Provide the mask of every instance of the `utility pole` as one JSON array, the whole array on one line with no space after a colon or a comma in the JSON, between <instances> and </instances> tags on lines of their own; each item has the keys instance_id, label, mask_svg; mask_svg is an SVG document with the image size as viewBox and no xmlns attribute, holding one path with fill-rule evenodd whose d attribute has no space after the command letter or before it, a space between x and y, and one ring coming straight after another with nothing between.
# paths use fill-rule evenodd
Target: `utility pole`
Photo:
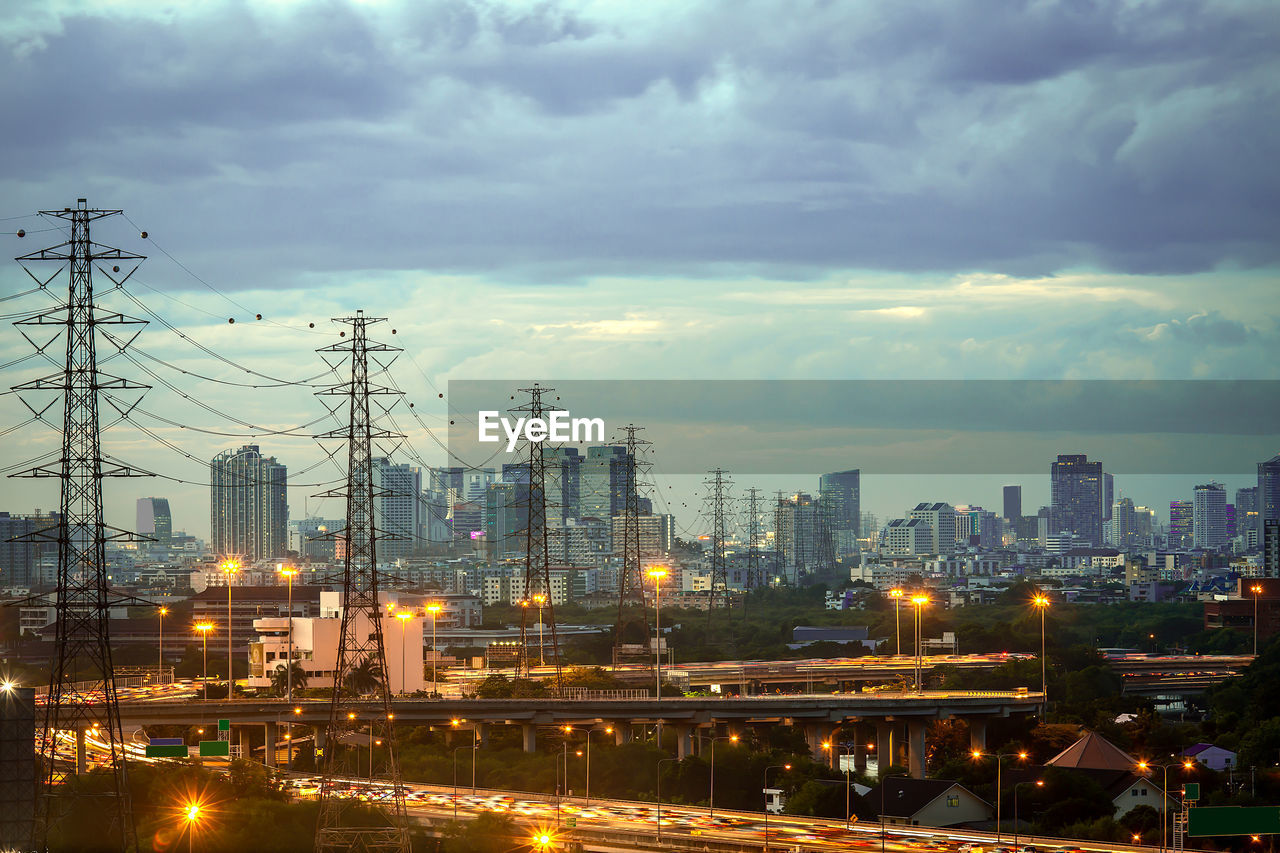
<instances>
[{"instance_id":1,"label":"utility pole","mask_svg":"<svg viewBox=\"0 0 1280 853\"><path fill-rule=\"evenodd\" d=\"M102 309L94 302L93 275L95 270L121 288L145 257L96 243L90 239L90 224L123 211L88 209L86 199L77 199L77 207L39 212L70 224L68 241L15 259L43 289L65 268L70 272L66 302L16 321L21 333L42 353L65 334L65 362L61 371L12 388L34 415L43 416L61 398L63 405L61 458L9 476L60 479L59 514L53 526L33 533L29 538L57 542L56 634L43 727L39 740L41 779L33 848L48 849L61 819L70 814L80 796L109 799L110 820L97 837L104 847L133 852L139 847L131 807L118 698L114 680L108 617L110 607L105 542L134 537L104 525L101 478L149 475L116 462L103 462L98 404L104 399L121 417L127 417L148 387L98 370L96 346L100 336L122 353L140 332L146 321ZM71 782L83 763L84 732L95 727L108 746L110 782L95 788L103 793L77 795ZM69 761L58 756L59 733L69 733L77 744L77 756ZM28 265L40 261L56 261L57 270L46 280L32 273ZM119 334L108 330L108 326L124 327Z\"/></svg>"},{"instance_id":2,"label":"utility pole","mask_svg":"<svg viewBox=\"0 0 1280 853\"><path fill-rule=\"evenodd\" d=\"M556 695L563 697L563 679L550 576L550 553L548 533L546 490L546 463L543 442L527 440L528 508L525 535L525 600L532 601L535 595L545 596L545 607L549 615L553 648L553 659L556 672ZM555 390L534 383L532 387L517 390L529 396L529 402L510 411L524 414L529 419L545 419L556 407L548 405L542 398ZM520 645L522 658L527 658L528 640L527 616L530 608L525 606L522 610ZM529 669L526 661L525 672Z\"/></svg>"},{"instance_id":3,"label":"utility pole","mask_svg":"<svg viewBox=\"0 0 1280 853\"><path fill-rule=\"evenodd\" d=\"M366 327L384 320L358 314L334 320L351 328L343 341L317 350L322 354L341 353L350 364L350 380L318 391L318 395L339 397L349 407L348 425L319 437L345 440L348 453L346 487L325 493L324 497L346 497L346 527L337 534L346 543L343 570L343 607L332 698L324 748L319 817L315 843L317 853L357 850L369 853L409 853L411 847L403 785L395 757L394 728L383 631L383 609L378 598L375 518L372 445L376 439L399 439L401 435L374 426L370 414L370 396L399 394L392 387L370 386L368 364L371 353L379 367L386 370L400 349L368 340ZM367 803L346 791L346 779L362 776L360 738L367 729L369 741L368 778L388 783L385 797ZM380 741L384 748L380 762L375 764L374 744ZM378 360L381 354L391 354L385 364Z\"/></svg>"},{"instance_id":4,"label":"utility pole","mask_svg":"<svg viewBox=\"0 0 1280 853\"><path fill-rule=\"evenodd\" d=\"M643 638L650 636L647 617L645 578L643 570L644 553L641 546L639 501L640 497L640 472L652 463L641 457L642 449L652 443L638 436L644 428L629 424L621 429L625 434L624 444L626 448L626 476L623 521L623 563L618 585L619 595L613 657L615 665L621 662L622 649L629 626L633 621L643 623ZM638 618L634 616L638 607Z\"/></svg>"},{"instance_id":5,"label":"utility pole","mask_svg":"<svg viewBox=\"0 0 1280 853\"><path fill-rule=\"evenodd\" d=\"M726 503L728 499L728 488L732 483L725 470L717 468L708 472L709 476L703 483L709 489L708 500L710 504L712 519L712 550L711 559L712 571L708 615L713 611L718 592L728 610L729 601L728 575L725 557L726 523Z\"/></svg>"}]
</instances>

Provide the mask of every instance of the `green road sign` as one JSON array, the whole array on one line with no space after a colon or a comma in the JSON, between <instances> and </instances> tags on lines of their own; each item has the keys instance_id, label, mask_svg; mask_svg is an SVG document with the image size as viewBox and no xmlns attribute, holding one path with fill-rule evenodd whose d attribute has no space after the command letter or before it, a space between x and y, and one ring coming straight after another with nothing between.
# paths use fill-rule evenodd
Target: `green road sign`
<instances>
[{"instance_id":1,"label":"green road sign","mask_svg":"<svg viewBox=\"0 0 1280 853\"><path fill-rule=\"evenodd\" d=\"M216 757L221 756L226 757L230 757L230 741L199 741L199 755L202 757Z\"/></svg>"},{"instance_id":2,"label":"green road sign","mask_svg":"<svg viewBox=\"0 0 1280 853\"><path fill-rule=\"evenodd\" d=\"M230 719L218 719L218 731L230 731Z\"/></svg>"},{"instance_id":3,"label":"green road sign","mask_svg":"<svg viewBox=\"0 0 1280 853\"><path fill-rule=\"evenodd\" d=\"M565 817L565 823L566 827L571 828L576 827L576 817Z\"/></svg>"},{"instance_id":4,"label":"green road sign","mask_svg":"<svg viewBox=\"0 0 1280 853\"><path fill-rule=\"evenodd\" d=\"M1270 835L1280 834L1280 806L1268 806L1264 807L1205 807L1189 809L1188 836Z\"/></svg>"},{"instance_id":5,"label":"green road sign","mask_svg":"<svg viewBox=\"0 0 1280 853\"><path fill-rule=\"evenodd\" d=\"M145 747L145 755L149 758L183 758L188 757L189 752L187 746L183 744L150 744Z\"/></svg>"},{"instance_id":6,"label":"green road sign","mask_svg":"<svg viewBox=\"0 0 1280 853\"><path fill-rule=\"evenodd\" d=\"M1195 801L1200 799L1200 783L1188 782L1183 785L1183 799L1189 801Z\"/></svg>"}]
</instances>

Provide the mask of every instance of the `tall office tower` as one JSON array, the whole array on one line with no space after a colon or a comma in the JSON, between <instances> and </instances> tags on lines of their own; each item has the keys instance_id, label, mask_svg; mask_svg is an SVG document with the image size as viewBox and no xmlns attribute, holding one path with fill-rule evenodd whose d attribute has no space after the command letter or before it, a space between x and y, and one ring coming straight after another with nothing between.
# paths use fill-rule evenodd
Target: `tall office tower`
<instances>
[{"instance_id":1,"label":"tall office tower","mask_svg":"<svg viewBox=\"0 0 1280 853\"><path fill-rule=\"evenodd\" d=\"M1264 575L1268 577L1280 577L1280 520L1269 519L1263 523L1263 541Z\"/></svg>"},{"instance_id":2,"label":"tall office tower","mask_svg":"<svg viewBox=\"0 0 1280 853\"><path fill-rule=\"evenodd\" d=\"M1237 535L1237 525L1236 508L1234 504L1229 503L1225 505L1225 517L1226 537L1227 541L1233 540Z\"/></svg>"},{"instance_id":3,"label":"tall office tower","mask_svg":"<svg viewBox=\"0 0 1280 853\"><path fill-rule=\"evenodd\" d=\"M25 588L56 582L57 540L47 538L51 534L55 535L59 517L58 513L41 513L38 509L34 515L12 515L7 512L0 512L0 588L16 587ZM52 564L49 578L41 577L41 562L47 558ZM33 535L43 531L50 531L42 536Z\"/></svg>"},{"instance_id":4,"label":"tall office tower","mask_svg":"<svg viewBox=\"0 0 1280 853\"><path fill-rule=\"evenodd\" d=\"M1170 501L1170 521L1168 541L1168 546L1171 550L1191 548L1193 539L1193 501Z\"/></svg>"},{"instance_id":5,"label":"tall office tower","mask_svg":"<svg viewBox=\"0 0 1280 853\"><path fill-rule=\"evenodd\" d=\"M1261 532L1267 520L1280 520L1280 453L1268 460L1257 464L1256 506L1258 514L1258 528Z\"/></svg>"},{"instance_id":6,"label":"tall office tower","mask_svg":"<svg viewBox=\"0 0 1280 853\"><path fill-rule=\"evenodd\" d=\"M630 482L627 448L619 445L599 445L588 447L588 457L580 463L580 513L582 517L595 517L604 520L625 514L627 493L634 487Z\"/></svg>"},{"instance_id":7,"label":"tall office tower","mask_svg":"<svg viewBox=\"0 0 1280 853\"><path fill-rule=\"evenodd\" d=\"M496 560L513 558L519 555L523 547L523 538L521 534L527 524L528 504L528 486L527 482L497 482L490 484L486 490L484 500L484 520L485 540L489 558Z\"/></svg>"},{"instance_id":8,"label":"tall office tower","mask_svg":"<svg viewBox=\"0 0 1280 853\"><path fill-rule=\"evenodd\" d=\"M378 541L378 560L388 562L408 557L423 546L424 509L422 499L422 472L420 468L401 463L397 464L384 457L371 459L374 494L374 528L384 537Z\"/></svg>"},{"instance_id":9,"label":"tall office tower","mask_svg":"<svg viewBox=\"0 0 1280 853\"><path fill-rule=\"evenodd\" d=\"M1134 536L1135 544L1139 547L1150 548L1154 543L1154 537L1156 526L1155 511L1145 506L1136 506L1134 510Z\"/></svg>"},{"instance_id":10,"label":"tall office tower","mask_svg":"<svg viewBox=\"0 0 1280 853\"><path fill-rule=\"evenodd\" d=\"M1193 506L1192 547L1210 549L1218 548L1227 542L1226 519L1226 494L1223 485L1218 482L1195 486Z\"/></svg>"},{"instance_id":11,"label":"tall office tower","mask_svg":"<svg viewBox=\"0 0 1280 853\"><path fill-rule=\"evenodd\" d=\"M172 521L168 499L150 497L138 499L136 505L136 532L150 537L155 541L151 545L160 548L168 548L172 541Z\"/></svg>"},{"instance_id":12,"label":"tall office tower","mask_svg":"<svg viewBox=\"0 0 1280 853\"><path fill-rule=\"evenodd\" d=\"M861 534L860 529L861 514L860 507L860 469L852 469L847 471L822 474L819 481L819 499L824 502L835 554L841 556L858 553L857 540Z\"/></svg>"},{"instance_id":13,"label":"tall office tower","mask_svg":"<svg viewBox=\"0 0 1280 853\"><path fill-rule=\"evenodd\" d=\"M961 505L955 507L955 541L957 545L967 546L993 547L999 544L999 521L994 512L985 510L980 506L971 506Z\"/></svg>"},{"instance_id":14,"label":"tall office tower","mask_svg":"<svg viewBox=\"0 0 1280 853\"><path fill-rule=\"evenodd\" d=\"M1110 520L1114 501L1114 478L1112 474L1103 472L1102 512L1104 521Z\"/></svg>"},{"instance_id":15,"label":"tall office tower","mask_svg":"<svg viewBox=\"0 0 1280 853\"><path fill-rule=\"evenodd\" d=\"M235 555L247 562L284 556L288 548L287 468L272 457L263 457L257 445L246 445L235 451L224 451L211 461L211 514L212 546L216 556Z\"/></svg>"},{"instance_id":16,"label":"tall office tower","mask_svg":"<svg viewBox=\"0 0 1280 853\"><path fill-rule=\"evenodd\" d=\"M1111 533L1109 540L1111 544L1120 549L1131 548L1138 544L1137 539L1135 507L1133 501L1126 497L1122 497L1115 501L1112 507L1111 517L1107 523L1107 527Z\"/></svg>"},{"instance_id":17,"label":"tall office tower","mask_svg":"<svg viewBox=\"0 0 1280 853\"><path fill-rule=\"evenodd\" d=\"M1250 548L1257 547L1259 538L1258 488L1254 486L1235 490L1235 499L1237 534L1243 536Z\"/></svg>"},{"instance_id":18,"label":"tall office tower","mask_svg":"<svg viewBox=\"0 0 1280 853\"><path fill-rule=\"evenodd\" d=\"M289 522L290 539L290 549L298 552L301 557L322 560L335 560L337 552L335 532L345 528L345 519L324 519L317 517L310 517L300 520Z\"/></svg>"},{"instance_id":19,"label":"tall office tower","mask_svg":"<svg viewBox=\"0 0 1280 853\"><path fill-rule=\"evenodd\" d=\"M1018 485L1004 485L1003 490L1003 518L1010 522L1017 522L1022 516L1022 487Z\"/></svg>"},{"instance_id":20,"label":"tall office tower","mask_svg":"<svg viewBox=\"0 0 1280 853\"><path fill-rule=\"evenodd\" d=\"M943 501L933 503L921 503L909 512L907 518L922 520L930 526L932 539L932 554L947 555L955 553L956 535L956 512L953 506Z\"/></svg>"},{"instance_id":21,"label":"tall office tower","mask_svg":"<svg viewBox=\"0 0 1280 853\"><path fill-rule=\"evenodd\" d=\"M822 530L819 503L809 494L799 493L789 497L781 497L775 515L776 530L775 535L785 581L789 583L799 583L819 570L820 548L818 538Z\"/></svg>"},{"instance_id":22,"label":"tall office tower","mask_svg":"<svg viewBox=\"0 0 1280 853\"><path fill-rule=\"evenodd\" d=\"M582 516L580 494L582 457L577 447L544 447L543 452L545 468L545 493L548 524L553 527L563 526L564 520Z\"/></svg>"},{"instance_id":23,"label":"tall office tower","mask_svg":"<svg viewBox=\"0 0 1280 853\"><path fill-rule=\"evenodd\" d=\"M430 468L430 490L441 493L443 502L447 507L466 499L465 484L466 469L461 467Z\"/></svg>"},{"instance_id":24,"label":"tall office tower","mask_svg":"<svg viewBox=\"0 0 1280 853\"><path fill-rule=\"evenodd\" d=\"M1086 455L1060 454L1051 466L1051 481L1052 533L1071 532L1095 547L1101 544L1103 513L1103 475L1101 462L1089 462Z\"/></svg>"},{"instance_id":25,"label":"tall office tower","mask_svg":"<svg viewBox=\"0 0 1280 853\"><path fill-rule=\"evenodd\" d=\"M465 478L465 500L474 503L483 503L485 494L488 486L497 481L497 470L492 468L483 468L469 471Z\"/></svg>"}]
</instances>

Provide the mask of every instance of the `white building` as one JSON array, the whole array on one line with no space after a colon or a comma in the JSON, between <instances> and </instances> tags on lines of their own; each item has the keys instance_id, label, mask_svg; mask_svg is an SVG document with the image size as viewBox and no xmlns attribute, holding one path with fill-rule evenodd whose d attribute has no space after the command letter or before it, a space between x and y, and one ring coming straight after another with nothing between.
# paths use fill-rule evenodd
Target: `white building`
<instances>
[{"instance_id":1,"label":"white building","mask_svg":"<svg viewBox=\"0 0 1280 853\"><path fill-rule=\"evenodd\" d=\"M923 521L929 526L933 545L930 550L916 553L950 554L954 552L956 540L956 509L951 505L944 502L920 503L908 513L907 519Z\"/></svg>"},{"instance_id":2,"label":"white building","mask_svg":"<svg viewBox=\"0 0 1280 853\"><path fill-rule=\"evenodd\" d=\"M929 522L920 518L894 519L887 524L882 532L880 546L881 553L887 556L916 556L938 552L935 548L935 536ZM954 516L951 523L954 528ZM947 553L951 552L953 547L948 549Z\"/></svg>"}]
</instances>

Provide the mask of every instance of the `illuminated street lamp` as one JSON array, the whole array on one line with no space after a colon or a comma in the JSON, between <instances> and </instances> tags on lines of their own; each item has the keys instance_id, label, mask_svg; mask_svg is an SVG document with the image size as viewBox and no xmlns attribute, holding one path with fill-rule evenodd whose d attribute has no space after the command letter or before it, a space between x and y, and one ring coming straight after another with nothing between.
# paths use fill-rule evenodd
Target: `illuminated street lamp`
<instances>
[{"instance_id":1,"label":"illuminated street lamp","mask_svg":"<svg viewBox=\"0 0 1280 853\"><path fill-rule=\"evenodd\" d=\"M603 729L589 728L586 733L586 758L585 781L585 798L588 806L590 802L590 754L591 734L600 731L606 734L612 734L613 730L612 726L607 726Z\"/></svg>"},{"instance_id":2,"label":"illuminated street lamp","mask_svg":"<svg viewBox=\"0 0 1280 853\"><path fill-rule=\"evenodd\" d=\"M1038 787L1044 788L1044 780L1034 780L1034 782L1028 781L1018 782L1013 786L1014 792L1014 851L1018 851L1018 832L1019 828L1018 805L1018 790L1021 785L1033 784Z\"/></svg>"},{"instance_id":3,"label":"illuminated street lamp","mask_svg":"<svg viewBox=\"0 0 1280 853\"><path fill-rule=\"evenodd\" d=\"M547 601L547 596L542 593L536 593L530 597L532 601L537 607L538 611L539 644L540 662L540 666L545 667L545 648L544 639L543 608Z\"/></svg>"},{"instance_id":4,"label":"illuminated street lamp","mask_svg":"<svg viewBox=\"0 0 1280 853\"><path fill-rule=\"evenodd\" d=\"M979 751L975 750L971 754L975 761L987 757L994 757L997 763L996 802L997 844L1001 838L1001 776L1002 760L1007 757L1013 757L1025 762L1029 754L1024 750L1014 753L1000 753L985 755Z\"/></svg>"},{"instance_id":5,"label":"illuminated street lamp","mask_svg":"<svg viewBox=\"0 0 1280 853\"><path fill-rule=\"evenodd\" d=\"M894 600L895 610L895 638L896 642L895 651L895 656L901 656L900 625L900 619L899 608L900 602L905 594L903 589L895 588L889 591L889 596Z\"/></svg>"},{"instance_id":6,"label":"illuminated street lamp","mask_svg":"<svg viewBox=\"0 0 1280 853\"><path fill-rule=\"evenodd\" d=\"M396 614L396 618L400 621L401 626L402 666L402 685L401 694L407 694L407 672L405 660L405 652L406 642L405 631L407 621L413 618L412 612L401 612Z\"/></svg>"},{"instance_id":7,"label":"illuminated street lamp","mask_svg":"<svg viewBox=\"0 0 1280 853\"><path fill-rule=\"evenodd\" d=\"M221 570L227 574L226 578L228 594L228 694L227 699L232 701L234 681L233 673L232 628L232 588L234 576L240 570L240 565L235 559L228 559L220 565Z\"/></svg>"},{"instance_id":8,"label":"illuminated street lamp","mask_svg":"<svg viewBox=\"0 0 1280 853\"><path fill-rule=\"evenodd\" d=\"M922 654L922 607L930 603L929 597L922 593L913 595L910 601L914 608L915 624L915 650L916 654L915 671L915 689L917 693L922 693L922 671L923 667Z\"/></svg>"},{"instance_id":9,"label":"illuminated street lamp","mask_svg":"<svg viewBox=\"0 0 1280 853\"><path fill-rule=\"evenodd\" d=\"M208 680L207 657L207 641L208 635L214 626L210 623L199 623L194 626L194 630L200 633L202 640L203 668L203 680L204 684L203 689L204 696L203 697L204 701L208 701Z\"/></svg>"},{"instance_id":10,"label":"illuminated street lamp","mask_svg":"<svg viewBox=\"0 0 1280 853\"><path fill-rule=\"evenodd\" d=\"M769 834L768 821L769 811L767 797L767 793L764 794L766 798L764 812L764 853L769 853L770 849L769 842ZM769 771L775 769L782 769L788 772L791 768L790 764L767 766L764 771L764 783L763 787L767 792L768 786L768 779Z\"/></svg>"},{"instance_id":11,"label":"illuminated street lamp","mask_svg":"<svg viewBox=\"0 0 1280 853\"><path fill-rule=\"evenodd\" d=\"M661 582L668 574L667 568L660 566L653 566L646 574L653 579L655 587L655 661L656 667L655 684L656 688L655 701L660 701L661 697L661 642L660 619L660 588Z\"/></svg>"},{"instance_id":12,"label":"illuminated street lamp","mask_svg":"<svg viewBox=\"0 0 1280 853\"><path fill-rule=\"evenodd\" d=\"M681 759L675 758L662 758L657 763L656 792L656 812L657 838L659 846L661 846L662 840L661 811L661 767L664 763L677 762Z\"/></svg>"},{"instance_id":13,"label":"illuminated street lamp","mask_svg":"<svg viewBox=\"0 0 1280 853\"><path fill-rule=\"evenodd\" d=\"M1160 811L1161 821L1160 853L1164 853L1166 846L1166 832L1168 792L1168 769L1180 766L1186 771L1194 770L1195 762L1189 759L1178 762L1159 764L1141 760L1137 763L1137 767L1145 776L1148 771L1160 768L1163 772L1163 786Z\"/></svg>"},{"instance_id":14,"label":"illuminated street lamp","mask_svg":"<svg viewBox=\"0 0 1280 853\"><path fill-rule=\"evenodd\" d=\"M185 822L189 845L188 843L189 853L193 850L193 839L197 823L202 815L202 810L201 805L197 802L193 802L186 805L183 809L183 818Z\"/></svg>"},{"instance_id":15,"label":"illuminated street lamp","mask_svg":"<svg viewBox=\"0 0 1280 853\"><path fill-rule=\"evenodd\" d=\"M157 611L159 623L158 646L158 668L156 676L157 684L161 677L163 669L163 617L168 614L168 608L161 606Z\"/></svg>"},{"instance_id":16,"label":"illuminated street lamp","mask_svg":"<svg viewBox=\"0 0 1280 853\"><path fill-rule=\"evenodd\" d=\"M1250 590L1254 596L1253 640L1253 655L1256 657L1258 653L1258 607L1259 597L1264 588L1259 584L1252 584Z\"/></svg>"},{"instance_id":17,"label":"illuminated street lamp","mask_svg":"<svg viewBox=\"0 0 1280 853\"><path fill-rule=\"evenodd\" d=\"M441 604L437 602L431 602L425 606L425 611L431 615L432 623L432 696L438 695L437 682L437 655L436 650L438 614L444 609Z\"/></svg>"},{"instance_id":18,"label":"illuminated street lamp","mask_svg":"<svg viewBox=\"0 0 1280 853\"><path fill-rule=\"evenodd\" d=\"M1031 604L1040 610L1041 620L1041 632L1042 638L1041 651L1042 675L1042 693L1047 697L1047 672L1045 616L1051 601L1043 594L1036 594L1032 600Z\"/></svg>"},{"instance_id":19,"label":"illuminated street lamp","mask_svg":"<svg viewBox=\"0 0 1280 853\"><path fill-rule=\"evenodd\" d=\"M739 743L739 736L735 734L727 736L711 738L710 782L709 791L709 818L714 818L714 792L715 770L715 743L719 740L726 740L734 744Z\"/></svg>"},{"instance_id":20,"label":"illuminated street lamp","mask_svg":"<svg viewBox=\"0 0 1280 853\"><path fill-rule=\"evenodd\" d=\"M849 829L851 804L850 799L850 791L851 787L850 770L846 762L845 764L844 771L846 778L846 803L845 807L846 823L846 829ZM839 761L840 754L848 755L852 754L852 749L845 747L840 744L835 744L834 747L837 751L837 764L844 763ZM833 743L830 741L824 741L821 745L822 749L830 752L833 748Z\"/></svg>"}]
</instances>

